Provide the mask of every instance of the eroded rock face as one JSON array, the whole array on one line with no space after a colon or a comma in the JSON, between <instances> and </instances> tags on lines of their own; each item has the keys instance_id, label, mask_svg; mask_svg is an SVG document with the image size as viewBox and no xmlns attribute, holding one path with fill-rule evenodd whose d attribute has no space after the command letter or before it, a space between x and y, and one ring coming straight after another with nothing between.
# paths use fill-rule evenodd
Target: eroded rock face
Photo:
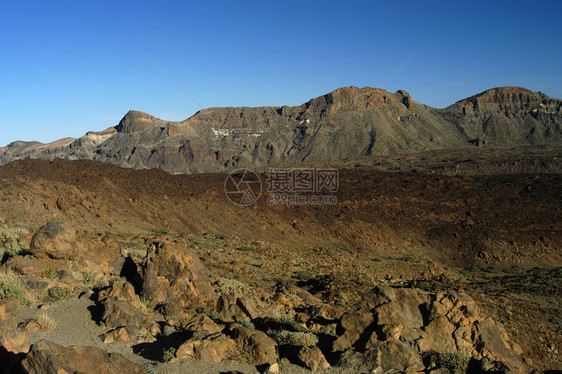
<instances>
[{"instance_id":1,"label":"eroded rock face","mask_svg":"<svg viewBox=\"0 0 562 374\"><path fill-rule=\"evenodd\" d=\"M149 249L143 269L143 279L142 292L144 297L151 300L154 305L162 304L175 305L178 309L211 308L215 306L214 292L209 280L208 272L197 256L186 248L172 242L155 242Z\"/></svg>"},{"instance_id":2,"label":"eroded rock face","mask_svg":"<svg viewBox=\"0 0 562 374\"><path fill-rule=\"evenodd\" d=\"M33 344L29 353L22 363L25 372L32 374L59 374L66 373L103 374L128 373L135 374L146 374L147 372L140 366L130 361L120 354L116 353L108 353L96 347L84 346L72 346L66 347L46 340L42 340L37 343Z\"/></svg>"},{"instance_id":3,"label":"eroded rock face","mask_svg":"<svg viewBox=\"0 0 562 374\"><path fill-rule=\"evenodd\" d=\"M492 362L495 368L503 367L513 373L525 373L525 368L521 359L521 351L517 345L510 340L502 327L497 325L492 319L480 316L474 301L467 294L443 293L432 294L415 289L393 288L386 286L378 286L354 309L344 314L341 319L338 328L340 335L333 343L332 351L340 356L340 365L354 367L361 370L374 370L379 367L385 372L389 370L410 371L418 371L426 368L422 358L429 353L463 355L478 361Z\"/></svg>"}]
</instances>

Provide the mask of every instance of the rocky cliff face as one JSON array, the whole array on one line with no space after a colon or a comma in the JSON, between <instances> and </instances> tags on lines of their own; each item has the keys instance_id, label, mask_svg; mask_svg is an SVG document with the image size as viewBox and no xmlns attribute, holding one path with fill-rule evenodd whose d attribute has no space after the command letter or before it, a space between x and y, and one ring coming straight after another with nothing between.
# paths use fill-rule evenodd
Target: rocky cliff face
<instances>
[{"instance_id":1,"label":"rocky cliff face","mask_svg":"<svg viewBox=\"0 0 562 374\"><path fill-rule=\"evenodd\" d=\"M158 168L174 173L215 172L238 167L264 168L273 165L339 161L371 155L401 154L440 149L459 149L477 146L508 147L525 145L562 144L562 101L521 88L512 87L496 88L458 102L446 109L436 109L415 102L406 91L391 92L374 88L344 87L296 107L218 108L204 109L182 122L167 122L141 112L131 111L114 127L100 132L90 132L78 139L67 138L50 144L15 142L0 149L0 164L27 157L48 159L61 158L98 160L132 168Z\"/></svg>"}]
</instances>

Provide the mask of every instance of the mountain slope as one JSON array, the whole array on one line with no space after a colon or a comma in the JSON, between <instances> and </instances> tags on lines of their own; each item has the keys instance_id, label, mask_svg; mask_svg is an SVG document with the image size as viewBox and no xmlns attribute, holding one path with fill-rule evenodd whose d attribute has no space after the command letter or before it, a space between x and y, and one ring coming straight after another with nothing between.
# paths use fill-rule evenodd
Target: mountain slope
<instances>
[{"instance_id":1,"label":"mountain slope","mask_svg":"<svg viewBox=\"0 0 562 374\"><path fill-rule=\"evenodd\" d=\"M50 144L15 142L0 149L0 164L23 158L44 158L92 159L132 168L158 168L174 173L215 172L237 167L263 168L273 165L341 161L372 155L392 155L442 149L459 149L483 145L494 147L510 147L526 145L562 145L562 101L521 88L513 87L495 88L458 102L445 109L437 109L415 102L407 92L401 90L395 93L375 88L344 87L296 107L218 108L204 109L182 122L167 122L142 112L130 111L115 127L99 132L90 132L78 139L64 139Z\"/></svg>"}]
</instances>

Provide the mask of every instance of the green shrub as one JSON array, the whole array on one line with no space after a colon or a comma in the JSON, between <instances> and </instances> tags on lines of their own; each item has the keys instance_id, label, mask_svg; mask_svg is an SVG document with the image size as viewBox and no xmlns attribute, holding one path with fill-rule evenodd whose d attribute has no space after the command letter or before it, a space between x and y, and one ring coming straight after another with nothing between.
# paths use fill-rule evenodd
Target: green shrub
<instances>
[{"instance_id":1,"label":"green shrub","mask_svg":"<svg viewBox=\"0 0 562 374\"><path fill-rule=\"evenodd\" d=\"M21 235L25 233L23 230L17 229L0 229L0 262L6 256L11 257L16 255L20 253L27 248L19 239Z\"/></svg>"},{"instance_id":2,"label":"green shrub","mask_svg":"<svg viewBox=\"0 0 562 374\"><path fill-rule=\"evenodd\" d=\"M44 269L42 273L43 277L48 278L50 278L54 276L57 272L56 268L53 266L51 265Z\"/></svg>"},{"instance_id":3,"label":"green shrub","mask_svg":"<svg viewBox=\"0 0 562 374\"><path fill-rule=\"evenodd\" d=\"M493 265L489 266L484 269L483 270L488 273L496 273L500 272L500 270L497 266Z\"/></svg>"},{"instance_id":4,"label":"green shrub","mask_svg":"<svg viewBox=\"0 0 562 374\"><path fill-rule=\"evenodd\" d=\"M307 270L298 270L296 273L296 278L300 280L301 281L306 282L310 280L314 277L314 274L311 272Z\"/></svg>"},{"instance_id":5,"label":"green shrub","mask_svg":"<svg viewBox=\"0 0 562 374\"><path fill-rule=\"evenodd\" d=\"M22 305L27 305L29 302L28 296L25 290L18 279L2 274L0 274L0 299L9 298L15 298L19 300Z\"/></svg>"},{"instance_id":6,"label":"green shrub","mask_svg":"<svg viewBox=\"0 0 562 374\"><path fill-rule=\"evenodd\" d=\"M408 253L398 258L398 260L408 262L413 262L417 260L417 256L414 254Z\"/></svg>"},{"instance_id":7,"label":"green shrub","mask_svg":"<svg viewBox=\"0 0 562 374\"><path fill-rule=\"evenodd\" d=\"M468 365L471 358L466 354L461 352L442 352L438 354L438 361L437 363L440 368L444 368L449 370L453 374L463 374L467 372Z\"/></svg>"},{"instance_id":8,"label":"green shrub","mask_svg":"<svg viewBox=\"0 0 562 374\"><path fill-rule=\"evenodd\" d=\"M103 280L99 280L95 283L94 288L99 289L101 289L100 290L105 288L109 286L109 283L107 281Z\"/></svg>"},{"instance_id":9,"label":"green shrub","mask_svg":"<svg viewBox=\"0 0 562 374\"><path fill-rule=\"evenodd\" d=\"M220 320L220 313L216 310L206 310L202 308L198 308L194 311L198 314L202 314L206 315L210 318L214 320Z\"/></svg>"},{"instance_id":10,"label":"green shrub","mask_svg":"<svg viewBox=\"0 0 562 374\"><path fill-rule=\"evenodd\" d=\"M219 295L231 295L237 298L245 297L249 299L255 307L259 308L263 305L252 288L245 283L238 281L234 279L222 278L218 278L214 283L216 290Z\"/></svg>"},{"instance_id":11,"label":"green shrub","mask_svg":"<svg viewBox=\"0 0 562 374\"><path fill-rule=\"evenodd\" d=\"M318 337L312 333L308 332L297 332L282 330L268 330L266 333L280 345L304 346L309 347L318 344Z\"/></svg>"},{"instance_id":12,"label":"green shrub","mask_svg":"<svg viewBox=\"0 0 562 374\"><path fill-rule=\"evenodd\" d=\"M88 284L94 283L96 279L96 274L93 272L87 271L83 271L82 273L84 280L85 283Z\"/></svg>"},{"instance_id":13,"label":"green shrub","mask_svg":"<svg viewBox=\"0 0 562 374\"><path fill-rule=\"evenodd\" d=\"M65 295L65 290L60 287L55 287L48 289L47 294L50 299L54 301L58 301L62 299Z\"/></svg>"},{"instance_id":14,"label":"green shrub","mask_svg":"<svg viewBox=\"0 0 562 374\"><path fill-rule=\"evenodd\" d=\"M431 290L432 286L430 282L428 281L421 281L417 283L417 288L421 290L427 291Z\"/></svg>"},{"instance_id":15,"label":"green shrub","mask_svg":"<svg viewBox=\"0 0 562 374\"><path fill-rule=\"evenodd\" d=\"M297 332L302 331L303 331L303 328L301 324L294 320L294 319L287 316L277 317L277 322L287 328Z\"/></svg>"},{"instance_id":16,"label":"green shrub","mask_svg":"<svg viewBox=\"0 0 562 374\"><path fill-rule=\"evenodd\" d=\"M162 361L164 362L168 362L175 358L176 349L172 347L171 347L167 349L163 348L162 351Z\"/></svg>"},{"instance_id":17,"label":"green shrub","mask_svg":"<svg viewBox=\"0 0 562 374\"><path fill-rule=\"evenodd\" d=\"M251 330L255 330L255 324L248 320L243 320L238 322L241 326Z\"/></svg>"}]
</instances>

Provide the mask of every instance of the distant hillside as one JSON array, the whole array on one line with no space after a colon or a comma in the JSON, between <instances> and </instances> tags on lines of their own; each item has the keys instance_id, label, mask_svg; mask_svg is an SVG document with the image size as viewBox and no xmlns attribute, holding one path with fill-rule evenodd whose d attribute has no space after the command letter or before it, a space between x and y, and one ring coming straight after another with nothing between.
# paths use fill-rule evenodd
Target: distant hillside
<instances>
[{"instance_id":1,"label":"distant hillside","mask_svg":"<svg viewBox=\"0 0 562 374\"><path fill-rule=\"evenodd\" d=\"M437 109L415 102L407 92L401 90L394 93L374 88L344 87L296 107L218 108L204 109L184 121L172 122L161 120L143 112L131 111L115 126L100 132L90 132L78 139L67 138L48 144L33 142L14 142L0 149L0 164L23 158L53 159L57 158L98 160L130 168L159 168L172 173L217 172L239 167L263 168L272 165L344 161L372 155L393 155L445 149L459 149L483 146L495 148L531 145L562 145L562 101L523 88L513 87L495 88L458 102L444 109Z\"/></svg>"}]
</instances>

